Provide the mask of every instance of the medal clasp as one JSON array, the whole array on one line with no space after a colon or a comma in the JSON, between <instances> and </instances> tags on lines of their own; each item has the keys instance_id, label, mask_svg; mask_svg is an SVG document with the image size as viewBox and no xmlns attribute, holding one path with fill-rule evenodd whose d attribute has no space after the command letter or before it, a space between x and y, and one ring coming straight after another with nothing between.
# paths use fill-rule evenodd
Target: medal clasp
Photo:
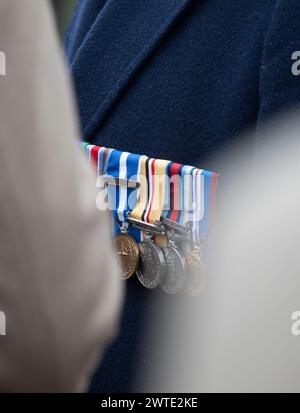
<instances>
[{"instance_id":1,"label":"medal clasp","mask_svg":"<svg viewBox=\"0 0 300 413\"><path fill-rule=\"evenodd\" d=\"M138 229L149 233L153 235L165 235L165 231L164 228L156 223L155 224L151 224L128 216L127 218L129 223L131 223L134 227Z\"/></svg>"},{"instance_id":2,"label":"medal clasp","mask_svg":"<svg viewBox=\"0 0 300 413\"><path fill-rule=\"evenodd\" d=\"M101 178L104 185L105 186L111 185L116 186L124 186L128 188L136 189L140 187L140 183L134 180L127 179L117 178L110 176L102 176Z\"/></svg>"}]
</instances>

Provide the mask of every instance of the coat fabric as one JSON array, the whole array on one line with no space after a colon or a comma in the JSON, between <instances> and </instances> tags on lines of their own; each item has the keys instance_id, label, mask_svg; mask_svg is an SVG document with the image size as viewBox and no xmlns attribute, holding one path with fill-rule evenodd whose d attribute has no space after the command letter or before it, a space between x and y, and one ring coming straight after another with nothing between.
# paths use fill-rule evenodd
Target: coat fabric
<instances>
[{"instance_id":1,"label":"coat fabric","mask_svg":"<svg viewBox=\"0 0 300 413\"><path fill-rule=\"evenodd\" d=\"M77 95L83 138L91 143L198 166L206 169L217 170L212 160L216 153L229 151L234 140L244 131L250 128L255 131L248 135L249 145L253 149L259 140L264 138L257 132L267 119L276 113L290 109L300 102L300 78L292 73L292 54L300 48L300 1L293 0L79 0L66 37L66 52ZM138 350L141 345L141 333L145 327L144 315L151 315L149 294L133 280L128 285L127 302L125 306L122 329L119 340L108 354L100 372L95 379L92 390L124 391L138 389L132 386L133 370L146 355Z\"/></svg>"}]
</instances>

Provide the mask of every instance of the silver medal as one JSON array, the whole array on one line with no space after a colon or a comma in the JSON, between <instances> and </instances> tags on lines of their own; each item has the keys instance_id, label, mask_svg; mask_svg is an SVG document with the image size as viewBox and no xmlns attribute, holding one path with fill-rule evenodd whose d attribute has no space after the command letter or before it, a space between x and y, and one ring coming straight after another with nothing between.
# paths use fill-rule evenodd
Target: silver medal
<instances>
[{"instance_id":1,"label":"silver medal","mask_svg":"<svg viewBox=\"0 0 300 413\"><path fill-rule=\"evenodd\" d=\"M181 252L177 249L175 245L170 244L162 248L166 263L166 271L164 276L162 277L160 285L163 291L167 292L166 293L174 295L181 291L184 285L185 277L185 260Z\"/></svg>"},{"instance_id":2,"label":"silver medal","mask_svg":"<svg viewBox=\"0 0 300 413\"><path fill-rule=\"evenodd\" d=\"M160 284L161 280L164 276L166 271L166 267L164 255L161 248L151 240L149 238L148 240L142 241L139 245L140 257L139 268L137 271L137 276L142 284L149 289L154 289Z\"/></svg>"}]
</instances>

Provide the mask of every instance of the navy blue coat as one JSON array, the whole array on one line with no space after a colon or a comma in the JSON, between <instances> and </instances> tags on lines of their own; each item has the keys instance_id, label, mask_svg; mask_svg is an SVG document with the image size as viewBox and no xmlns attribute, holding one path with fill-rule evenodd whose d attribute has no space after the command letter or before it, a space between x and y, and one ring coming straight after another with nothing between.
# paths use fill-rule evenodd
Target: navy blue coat
<instances>
[{"instance_id":1,"label":"navy blue coat","mask_svg":"<svg viewBox=\"0 0 300 413\"><path fill-rule=\"evenodd\" d=\"M216 165L212 164L212 155L219 151L228 151L234 139L246 129L259 127L271 114L291 108L300 102L300 78L292 74L292 53L300 49L300 0L79 0L66 37L66 51L77 95L83 138L92 143L203 167L215 171ZM121 331L118 341L108 353L100 371L96 374L92 387L92 391L126 391L139 389L132 386L134 374L133 367L147 359L142 343L142 332L145 333L145 316L151 316L153 310L150 297L154 294L139 286L135 279L128 283L128 291ZM250 146L255 145L256 133L248 134ZM166 297L167 302L175 298Z\"/></svg>"}]
</instances>

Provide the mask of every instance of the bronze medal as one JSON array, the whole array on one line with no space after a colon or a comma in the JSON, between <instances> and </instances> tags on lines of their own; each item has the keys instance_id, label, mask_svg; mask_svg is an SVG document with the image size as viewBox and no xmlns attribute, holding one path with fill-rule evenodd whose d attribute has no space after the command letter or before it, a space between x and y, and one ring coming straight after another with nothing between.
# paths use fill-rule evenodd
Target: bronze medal
<instances>
[{"instance_id":1,"label":"bronze medal","mask_svg":"<svg viewBox=\"0 0 300 413\"><path fill-rule=\"evenodd\" d=\"M122 280L128 279L134 275L138 268L139 262L139 248L136 242L130 235L126 234L122 234L115 237L114 243L114 248L117 259L120 269L120 276Z\"/></svg>"}]
</instances>

